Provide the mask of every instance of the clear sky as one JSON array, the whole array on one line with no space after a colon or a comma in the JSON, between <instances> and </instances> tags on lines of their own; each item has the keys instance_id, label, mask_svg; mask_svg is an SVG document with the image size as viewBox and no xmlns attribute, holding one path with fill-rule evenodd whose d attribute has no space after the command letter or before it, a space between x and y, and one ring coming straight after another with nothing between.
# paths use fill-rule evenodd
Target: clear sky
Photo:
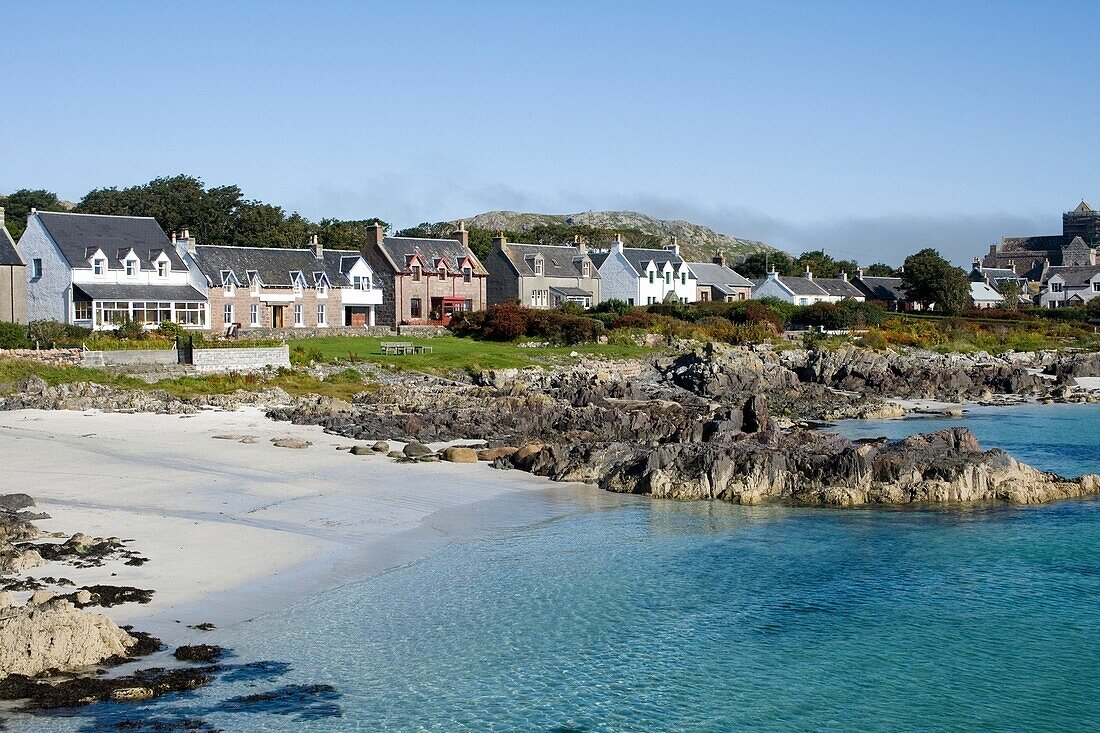
<instances>
[{"instance_id":1,"label":"clear sky","mask_svg":"<svg viewBox=\"0 0 1100 733\"><path fill-rule=\"evenodd\" d=\"M247 195L314 217L380 217L400 226L502 209L558 213L627 207L665 218L683 218L796 251L820 247L840 256L896 262L908 251L934 245L962 264L1000 236L1060 232L1060 215L1084 197L1100 207L1100 49L1097 5L1085 2L525 2L204 2L16 3L0 3L3 98L0 191L43 187L75 200L92 187L133 185L161 175L193 174L212 184L237 183Z\"/></svg>"}]
</instances>

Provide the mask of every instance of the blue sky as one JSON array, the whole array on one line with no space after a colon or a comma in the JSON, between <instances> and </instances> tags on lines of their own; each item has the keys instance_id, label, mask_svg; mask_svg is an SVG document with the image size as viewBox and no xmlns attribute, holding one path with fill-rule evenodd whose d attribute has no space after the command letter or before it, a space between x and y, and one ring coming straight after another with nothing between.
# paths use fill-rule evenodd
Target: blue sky
<instances>
[{"instance_id":1,"label":"blue sky","mask_svg":"<svg viewBox=\"0 0 1100 733\"><path fill-rule=\"evenodd\" d=\"M248 195L315 218L379 216L400 226L500 209L553 212L632 208L666 218L683 218L796 251L820 247L841 256L896 262L908 251L932 245L963 263L1001 235L1059 232L1061 214L1083 197L1100 206L1100 113L1098 15L1091 3L685 2L222 2L5 3L1 6L5 112L1 117L0 191L42 186L74 200L94 186L142 183L155 176L189 172L212 184L237 183Z\"/></svg>"}]
</instances>

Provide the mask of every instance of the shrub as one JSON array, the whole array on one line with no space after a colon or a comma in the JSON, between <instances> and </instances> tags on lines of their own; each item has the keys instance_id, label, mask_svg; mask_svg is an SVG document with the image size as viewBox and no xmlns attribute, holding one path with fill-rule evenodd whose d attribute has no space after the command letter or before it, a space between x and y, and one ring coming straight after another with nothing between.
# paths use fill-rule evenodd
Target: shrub
<instances>
[{"instance_id":1,"label":"shrub","mask_svg":"<svg viewBox=\"0 0 1100 733\"><path fill-rule=\"evenodd\" d=\"M38 320L30 323L28 327L28 333L31 340L40 343L44 345L51 346L64 339L69 335L66 325L57 321L49 320Z\"/></svg>"},{"instance_id":2,"label":"shrub","mask_svg":"<svg viewBox=\"0 0 1100 733\"><path fill-rule=\"evenodd\" d=\"M23 325L14 323L0 323L0 349L11 349L28 348L32 345L27 336L27 327Z\"/></svg>"},{"instance_id":3,"label":"shrub","mask_svg":"<svg viewBox=\"0 0 1100 733\"><path fill-rule=\"evenodd\" d=\"M148 335L141 322L134 320L127 320L120 323L115 330L115 334L119 339L134 340L144 340Z\"/></svg>"},{"instance_id":4,"label":"shrub","mask_svg":"<svg viewBox=\"0 0 1100 733\"><path fill-rule=\"evenodd\" d=\"M598 304L589 311L590 314L603 314L626 315L635 308L627 302L620 299L611 299Z\"/></svg>"},{"instance_id":5,"label":"shrub","mask_svg":"<svg viewBox=\"0 0 1100 733\"><path fill-rule=\"evenodd\" d=\"M301 345L296 345L291 348L290 357L291 364L295 366L307 366L312 363L325 361L323 355L317 348L313 347L307 348Z\"/></svg>"},{"instance_id":6,"label":"shrub","mask_svg":"<svg viewBox=\"0 0 1100 733\"><path fill-rule=\"evenodd\" d=\"M162 321L159 325L156 331L157 336L166 339L175 340L185 335L185 330L182 325L171 321Z\"/></svg>"},{"instance_id":7,"label":"shrub","mask_svg":"<svg viewBox=\"0 0 1100 733\"><path fill-rule=\"evenodd\" d=\"M838 330L846 327L846 320L844 312L834 303L820 302L802 308L792 316L791 322L798 325L829 330Z\"/></svg>"}]
</instances>

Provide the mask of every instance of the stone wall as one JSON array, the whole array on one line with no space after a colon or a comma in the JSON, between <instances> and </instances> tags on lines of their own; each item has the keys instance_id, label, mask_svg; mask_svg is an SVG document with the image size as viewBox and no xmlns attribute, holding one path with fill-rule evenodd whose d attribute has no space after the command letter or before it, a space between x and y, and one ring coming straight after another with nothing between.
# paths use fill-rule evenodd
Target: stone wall
<instances>
[{"instance_id":1,"label":"stone wall","mask_svg":"<svg viewBox=\"0 0 1100 733\"><path fill-rule=\"evenodd\" d=\"M178 363L178 351L173 348L167 349L147 350L143 349L102 351L87 351L83 353L83 365L93 367L114 366L149 365L173 365Z\"/></svg>"},{"instance_id":2,"label":"stone wall","mask_svg":"<svg viewBox=\"0 0 1100 733\"><path fill-rule=\"evenodd\" d=\"M289 347L285 345L276 347L193 349L193 366L198 373L258 371L270 367L290 367Z\"/></svg>"},{"instance_id":3,"label":"stone wall","mask_svg":"<svg viewBox=\"0 0 1100 733\"><path fill-rule=\"evenodd\" d=\"M242 329L236 338L240 341L281 339L288 341L307 338L352 337L392 338L399 335L411 337L426 338L448 335L449 331L444 326L405 326L393 327L387 326L361 327L335 327L321 328L313 327L286 329L254 328Z\"/></svg>"},{"instance_id":4,"label":"stone wall","mask_svg":"<svg viewBox=\"0 0 1100 733\"><path fill-rule=\"evenodd\" d=\"M83 350L79 348L69 348L67 349L22 349L0 350L0 355L26 359L53 366L70 365L78 366L83 364Z\"/></svg>"}]
</instances>

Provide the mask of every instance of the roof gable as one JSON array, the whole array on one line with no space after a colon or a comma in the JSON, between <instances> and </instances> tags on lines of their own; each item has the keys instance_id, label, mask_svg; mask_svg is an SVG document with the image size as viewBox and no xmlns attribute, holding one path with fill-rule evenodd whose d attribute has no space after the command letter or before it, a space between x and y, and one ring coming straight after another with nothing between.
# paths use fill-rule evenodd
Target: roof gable
<instances>
[{"instance_id":1,"label":"roof gable","mask_svg":"<svg viewBox=\"0 0 1100 733\"><path fill-rule=\"evenodd\" d=\"M93 251L101 249L111 269L123 269L120 259L112 259L105 254L133 249L143 268L152 266L151 253L165 252L174 269L185 270L186 266L155 219L148 217L111 216L54 212L36 212L35 216L62 253L70 267L77 269L90 269L88 259Z\"/></svg>"}]
</instances>

